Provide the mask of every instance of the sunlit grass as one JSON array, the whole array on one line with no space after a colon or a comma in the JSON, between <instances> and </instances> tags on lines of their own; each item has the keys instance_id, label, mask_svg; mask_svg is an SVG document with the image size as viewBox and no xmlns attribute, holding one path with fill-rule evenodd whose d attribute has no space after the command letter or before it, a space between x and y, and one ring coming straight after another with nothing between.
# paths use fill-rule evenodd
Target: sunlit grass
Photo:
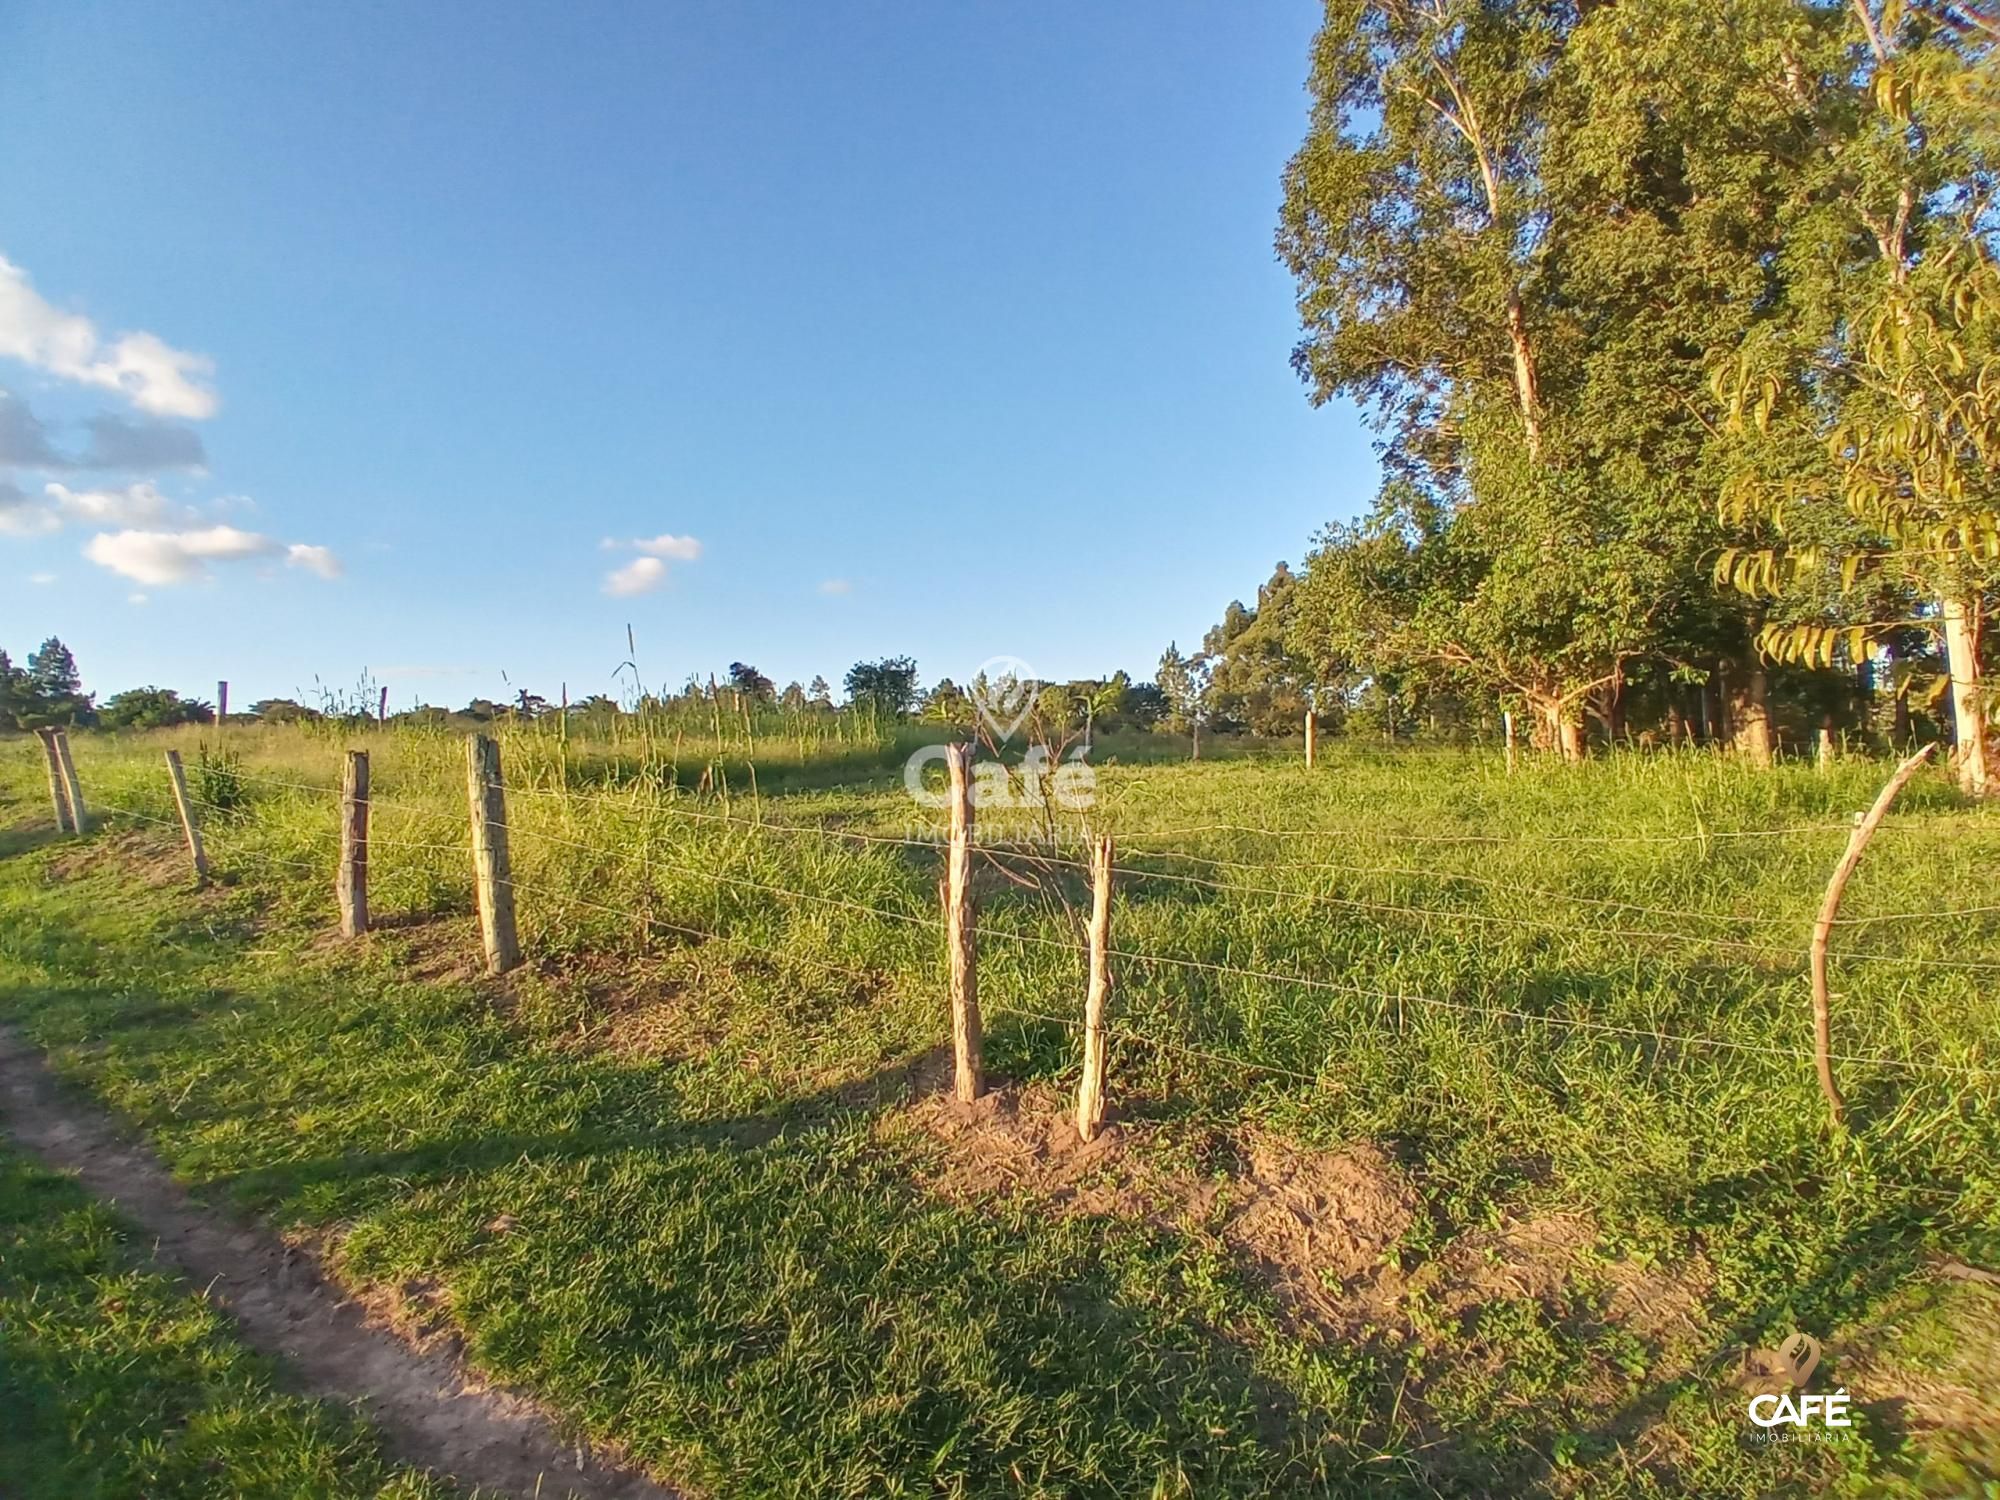
<instances>
[{"instance_id":1,"label":"sunlit grass","mask_svg":"<svg viewBox=\"0 0 2000 1500\"><path fill-rule=\"evenodd\" d=\"M682 738L678 764L530 731L503 737L523 941L531 962L503 1019L464 991L400 977L398 923L449 915L472 953L462 740L373 733L372 903L389 928L346 959L327 951L340 738L230 728L250 802L207 823L224 906L260 928L186 927L176 893L116 898L102 916L14 875L6 900L34 931L5 942L18 1004L51 1041L115 1040L79 1064L201 1174L311 1222L352 1221L354 1268L373 1276L447 1273L480 1357L570 1403L600 1430L737 1493L930 1493L932 1470L966 1493L1127 1493L1186 1479L1193 1493L1569 1484L1531 1459L1597 1422L1576 1392L1606 1347L1531 1306L1486 1330L1513 1366L1474 1380L1471 1330L1439 1330L1433 1351L1299 1343L1263 1290L1196 1238L938 1206L909 1184L910 1165L837 1092L946 1038L936 885L939 815L903 794L901 739L828 758ZM1426 1206L1403 1252L1418 1260L1507 1214L1587 1214L1607 1252L1704 1262L1716 1348L1856 1320L1932 1255L1995 1255L2000 913L1936 914L1989 904L2000 817L1962 805L1940 775L1913 784L1848 896L1837 936L1835 1039L1854 1128L1832 1135L1812 1075L1804 941L1828 871L1886 768L1861 762L1760 773L1704 754L1625 755L1576 770L1532 762L1509 778L1496 754L1326 751L1316 772L1270 757L1139 763L1101 746L1098 808L1049 828L1038 815L982 815L985 867L980 976L993 1070L1016 1081L1073 1082L1082 993L1070 859L1086 826L1120 841L1113 1104L1188 1133L1258 1122L1303 1143L1383 1142L1406 1164ZM1669 1396L1684 1484L1729 1495L1895 1461L1887 1435L1847 1455L1741 1453L1733 1407L1707 1384L1635 1374L1629 1396ZM78 770L97 805L171 817L158 751L176 738L77 739ZM114 998L136 981L89 948L125 955L166 922L184 945L146 958L145 985L183 998L171 1021L122 1031ZM652 1064L589 1049L615 1020L606 997L671 1011L687 1045ZM1485 1433L1464 1472L1417 1459L1402 1405ZM544 1236L494 1247L478 1227L525 1202L557 1216ZM1580 1448L1598 1494L1636 1485L1601 1435ZM811 1121L746 1146L731 1121ZM33 764L18 750L8 794L33 806ZM1083 1352L1113 1314L1131 1348ZM1049 1296L1077 1312L1042 1322Z\"/></svg>"}]
</instances>

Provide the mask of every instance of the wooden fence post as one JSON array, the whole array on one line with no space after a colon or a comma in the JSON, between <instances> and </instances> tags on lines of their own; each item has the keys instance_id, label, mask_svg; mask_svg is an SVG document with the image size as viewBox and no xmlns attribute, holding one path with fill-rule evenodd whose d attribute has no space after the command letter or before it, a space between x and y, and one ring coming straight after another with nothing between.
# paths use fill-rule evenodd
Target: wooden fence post
<instances>
[{"instance_id":1,"label":"wooden fence post","mask_svg":"<svg viewBox=\"0 0 2000 1500\"><path fill-rule=\"evenodd\" d=\"M219 729L228 716L228 707L229 685L228 680L218 680L218 687L216 721Z\"/></svg>"},{"instance_id":2,"label":"wooden fence post","mask_svg":"<svg viewBox=\"0 0 2000 1500\"><path fill-rule=\"evenodd\" d=\"M389 692L388 684L383 684L380 688L378 698L378 711L377 718L378 726L385 725Z\"/></svg>"},{"instance_id":3,"label":"wooden fence post","mask_svg":"<svg viewBox=\"0 0 2000 1500\"><path fill-rule=\"evenodd\" d=\"M1830 1053L1830 1007L1827 977L1827 947L1844 889L1868 843L1900 791L1935 749L1935 743L1926 745L1902 762L1882 789L1875 802L1853 830L1846 849L1832 875L1811 937L1810 962L1815 1034L1815 1062L1821 1089L1827 1100L1831 1122L1837 1126L1843 1123L1846 1105L1833 1077Z\"/></svg>"},{"instance_id":4,"label":"wooden fence post","mask_svg":"<svg viewBox=\"0 0 2000 1500\"><path fill-rule=\"evenodd\" d=\"M1308 706L1304 716L1304 756L1305 766L1309 770L1314 768L1316 761L1317 724L1314 710Z\"/></svg>"},{"instance_id":5,"label":"wooden fence post","mask_svg":"<svg viewBox=\"0 0 2000 1500\"><path fill-rule=\"evenodd\" d=\"M58 729L55 733L55 744L73 831L80 834L87 830L88 818L68 740L66 730Z\"/></svg>"},{"instance_id":6,"label":"wooden fence post","mask_svg":"<svg viewBox=\"0 0 2000 1500\"><path fill-rule=\"evenodd\" d=\"M1077 1124L1080 1137L1086 1144L1095 1138L1104 1118L1104 1092L1107 1043L1105 1020L1112 984L1109 961L1111 896L1113 884L1113 840L1107 835L1095 840L1090 865L1093 890L1092 913L1089 931L1089 972L1083 1046L1083 1071L1078 1095Z\"/></svg>"},{"instance_id":7,"label":"wooden fence post","mask_svg":"<svg viewBox=\"0 0 2000 1500\"><path fill-rule=\"evenodd\" d=\"M209 872L208 865L193 805L188 793L183 765L178 750L168 749L164 755L179 816L197 883L205 881Z\"/></svg>"},{"instance_id":8,"label":"wooden fence post","mask_svg":"<svg viewBox=\"0 0 2000 1500\"><path fill-rule=\"evenodd\" d=\"M468 739L468 779L475 878L488 973L498 975L519 965L521 958L516 930L504 789L497 740L481 733Z\"/></svg>"},{"instance_id":9,"label":"wooden fence post","mask_svg":"<svg viewBox=\"0 0 2000 1500\"><path fill-rule=\"evenodd\" d=\"M1503 722L1506 772L1510 775L1514 774L1516 767L1516 738L1514 717L1511 710L1503 710Z\"/></svg>"},{"instance_id":10,"label":"wooden fence post","mask_svg":"<svg viewBox=\"0 0 2000 1500\"><path fill-rule=\"evenodd\" d=\"M60 755L56 743L56 731L52 728L41 728L36 731L45 751L51 799L58 831L66 833L78 831L71 813Z\"/></svg>"},{"instance_id":11,"label":"wooden fence post","mask_svg":"<svg viewBox=\"0 0 2000 1500\"><path fill-rule=\"evenodd\" d=\"M370 772L368 751L348 750L345 760L341 793L340 853L335 874L341 936L352 938L367 932L370 926L367 885L370 802Z\"/></svg>"},{"instance_id":12,"label":"wooden fence post","mask_svg":"<svg viewBox=\"0 0 2000 1500\"><path fill-rule=\"evenodd\" d=\"M956 1097L962 1103L972 1103L984 1093L982 1024L977 995L976 956L976 923L971 891L971 846L974 829L974 810L971 772L974 747L967 745L946 746L946 762L950 779L950 826L945 889L946 943L949 963Z\"/></svg>"}]
</instances>

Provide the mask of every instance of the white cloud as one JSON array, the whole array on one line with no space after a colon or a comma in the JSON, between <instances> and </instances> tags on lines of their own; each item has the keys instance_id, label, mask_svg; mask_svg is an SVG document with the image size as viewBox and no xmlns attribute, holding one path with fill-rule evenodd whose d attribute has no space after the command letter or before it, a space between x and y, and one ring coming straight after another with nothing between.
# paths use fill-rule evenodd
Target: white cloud
<instances>
[{"instance_id":1,"label":"white cloud","mask_svg":"<svg viewBox=\"0 0 2000 1500\"><path fill-rule=\"evenodd\" d=\"M91 561L142 584L160 586L182 583L207 576L209 562L273 555L280 545L267 537L223 525L213 527L177 532L131 529L97 535L84 547L84 555Z\"/></svg>"},{"instance_id":2,"label":"white cloud","mask_svg":"<svg viewBox=\"0 0 2000 1500\"><path fill-rule=\"evenodd\" d=\"M107 341L90 318L56 309L35 291L23 269L0 255L0 356L12 357L61 378L118 391L140 409L154 415L204 419L215 414L218 399L205 382L214 366L207 357L176 349L148 331L125 333Z\"/></svg>"},{"instance_id":3,"label":"white cloud","mask_svg":"<svg viewBox=\"0 0 2000 1500\"><path fill-rule=\"evenodd\" d=\"M134 592L128 596L128 603L135 606L143 606L149 602L149 596L142 592Z\"/></svg>"},{"instance_id":4,"label":"white cloud","mask_svg":"<svg viewBox=\"0 0 2000 1500\"><path fill-rule=\"evenodd\" d=\"M692 536L676 536L664 533L656 537L648 539L637 539L631 544L638 552L658 558L693 561L701 556L702 544Z\"/></svg>"},{"instance_id":5,"label":"white cloud","mask_svg":"<svg viewBox=\"0 0 2000 1500\"><path fill-rule=\"evenodd\" d=\"M56 582L56 574L45 572L39 572L29 576L28 581L31 585L42 586L51 585Z\"/></svg>"},{"instance_id":6,"label":"white cloud","mask_svg":"<svg viewBox=\"0 0 2000 1500\"><path fill-rule=\"evenodd\" d=\"M600 544L604 550L620 550L629 549L652 557L685 561L694 561L700 557L703 549L700 541L692 536L676 536L667 532L656 537L625 540L606 537Z\"/></svg>"},{"instance_id":7,"label":"white cloud","mask_svg":"<svg viewBox=\"0 0 2000 1500\"><path fill-rule=\"evenodd\" d=\"M170 501L150 482L141 481L121 489L72 490L57 481L45 485L48 506L59 520L99 526L150 526L174 519L192 519L192 512Z\"/></svg>"},{"instance_id":8,"label":"white cloud","mask_svg":"<svg viewBox=\"0 0 2000 1500\"><path fill-rule=\"evenodd\" d=\"M667 572L666 564L656 556L640 556L629 563L608 573L604 581L604 592L613 597L630 597L650 592L666 580Z\"/></svg>"},{"instance_id":9,"label":"white cloud","mask_svg":"<svg viewBox=\"0 0 2000 1500\"><path fill-rule=\"evenodd\" d=\"M339 560L330 548L321 545L293 544L286 549L286 565L306 569L325 579L332 580L341 576L343 569Z\"/></svg>"},{"instance_id":10,"label":"white cloud","mask_svg":"<svg viewBox=\"0 0 2000 1500\"><path fill-rule=\"evenodd\" d=\"M613 551L629 549L640 554L629 563L608 573L603 584L604 593L616 597L629 597L650 592L666 581L668 574L665 560L694 561L702 555L702 544L694 537L664 533L655 537L624 540L607 537L600 542L601 549Z\"/></svg>"},{"instance_id":11,"label":"white cloud","mask_svg":"<svg viewBox=\"0 0 2000 1500\"><path fill-rule=\"evenodd\" d=\"M843 596L852 592L852 583L843 577L824 580L819 586L819 592L824 595L831 596Z\"/></svg>"}]
</instances>

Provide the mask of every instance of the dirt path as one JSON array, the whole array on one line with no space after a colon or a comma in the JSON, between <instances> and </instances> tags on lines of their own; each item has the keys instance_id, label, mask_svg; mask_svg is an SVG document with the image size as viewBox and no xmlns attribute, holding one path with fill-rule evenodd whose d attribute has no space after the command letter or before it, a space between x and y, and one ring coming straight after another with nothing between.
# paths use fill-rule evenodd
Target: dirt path
<instances>
[{"instance_id":1,"label":"dirt path","mask_svg":"<svg viewBox=\"0 0 2000 1500\"><path fill-rule=\"evenodd\" d=\"M361 1407L401 1461L450 1475L463 1485L529 1500L674 1500L675 1492L562 1440L538 1407L521 1397L479 1386L447 1348L418 1353L387 1331L369 1325L362 1307L326 1281L314 1257L288 1246L270 1231L223 1217L195 1204L147 1148L121 1140L102 1113L68 1095L49 1074L39 1051L10 1028L0 1025L0 1125L26 1152L52 1167L75 1171L85 1185L157 1240L154 1254L233 1318L245 1342L277 1360L312 1394Z\"/></svg>"}]
</instances>

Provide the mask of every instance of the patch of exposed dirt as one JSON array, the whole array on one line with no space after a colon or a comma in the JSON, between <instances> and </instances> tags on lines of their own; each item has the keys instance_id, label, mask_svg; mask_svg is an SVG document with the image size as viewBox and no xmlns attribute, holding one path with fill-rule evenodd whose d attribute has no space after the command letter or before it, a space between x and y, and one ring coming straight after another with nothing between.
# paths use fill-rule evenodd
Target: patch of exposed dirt
<instances>
[{"instance_id":1,"label":"patch of exposed dirt","mask_svg":"<svg viewBox=\"0 0 2000 1500\"><path fill-rule=\"evenodd\" d=\"M435 984L471 984L484 976L484 961L477 918L472 916L397 915L378 916L362 940L391 954L401 977L411 981ZM353 941L340 936L337 927L330 926L315 936L309 947L318 954L337 955L350 951Z\"/></svg>"},{"instance_id":2,"label":"patch of exposed dirt","mask_svg":"<svg viewBox=\"0 0 2000 1500\"><path fill-rule=\"evenodd\" d=\"M312 1394L362 1406L399 1459L501 1495L566 1500L670 1500L675 1492L622 1465L614 1453L568 1441L545 1410L523 1395L488 1385L462 1362L440 1289L425 1283L373 1290L364 1297L345 1296L322 1272L322 1247L240 1223L196 1205L148 1150L122 1140L98 1111L67 1096L49 1075L38 1053L7 1028L0 1026L0 1121L23 1149L49 1166L70 1171L153 1239L155 1257L198 1287L233 1320L244 1341L273 1357Z\"/></svg>"},{"instance_id":3,"label":"patch of exposed dirt","mask_svg":"<svg viewBox=\"0 0 2000 1500\"><path fill-rule=\"evenodd\" d=\"M1165 1163L1170 1154L1156 1149L1159 1127L1138 1120L1110 1123L1089 1143L1082 1142L1065 1098L1045 1084L1000 1087L968 1107L941 1091L923 1095L907 1110L885 1118L885 1129L915 1127L946 1145L932 1188L959 1201L1021 1193L1061 1211L1143 1220L1216 1234L1253 1264L1300 1317L1324 1328L1351 1332L1378 1310L1374 1289L1388 1252L1409 1227L1418 1199L1400 1168L1372 1144L1331 1152L1300 1149L1262 1132L1217 1133L1194 1154L1214 1170Z\"/></svg>"},{"instance_id":4,"label":"patch of exposed dirt","mask_svg":"<svg viewBox=\"0 0 2000 1500\"><path fill-rule=\"evenodd\" d=\"M1910 1429L2000 1436L2000 1287L1964 1281L1945 1288L1954 1345L1947 1359L1921 1362L1898 1354L1897 1310L1892 1307L1882 1324L1830 1345L1828 1352L1858 1403L1892 1413L1898 1424Z\"/></svg>"},{"instance_id":5,"label":"patch of exposed dirt","mask_svg":"<svg viewBox=\"0 0 2000 1500\"><path fill-rule=\"evenodd\" d=\"M181 841L156 832L125 829L100 833L52 857L45 867L52 882L81 878L115 866L121 875L135 875L151 888L194 887L195 881L186 847Z\"/></svg>"},{"instance_id":6,"label":"patch of exposed dirt","mask_svg":"<svg viewBox=\"0 0 2000 1500\"><path fill-rule=\"evenodd\" d=\"M1462 1236L1438 1257L1406 1272L1394 1253L1419 1212L1419 1199L1404 1169L1374 1143L1357 1143L1333 1151L1306 1149L1262 1131L1215 1132L1195 1150L1161 1150L1160 1127L1139 1119L1110 1124L1089 1145L1080 1141L1067 1098L1045 1084L997 1087L970 1107L949 1096L949 1054L933 1054L911 1083L929 1085L908 1107L884 1114L879 1130L918 1129L945 1147L929 1187L958 1201L1020 1195L1058 1211L1140 1220L1217 1236L1254 1268L1303 1327L1347 1339L1386 1332L1399 1341L1414 1331L1407 1299L1425 1297L1432 1313L1467 1321L1493 1301L1533 1298L1558 1318L1600 1320L1629 1330L1653 1347L1663 1367L1677 1373L1693 1367L1702 1343L1701 1307L1711 1274L1699 1258L1677 1268L1600 1257L1596 1227L1585 1217L1554 1215L1513 1220L1495 1229Z\"/></svg>"}]
</instances>

